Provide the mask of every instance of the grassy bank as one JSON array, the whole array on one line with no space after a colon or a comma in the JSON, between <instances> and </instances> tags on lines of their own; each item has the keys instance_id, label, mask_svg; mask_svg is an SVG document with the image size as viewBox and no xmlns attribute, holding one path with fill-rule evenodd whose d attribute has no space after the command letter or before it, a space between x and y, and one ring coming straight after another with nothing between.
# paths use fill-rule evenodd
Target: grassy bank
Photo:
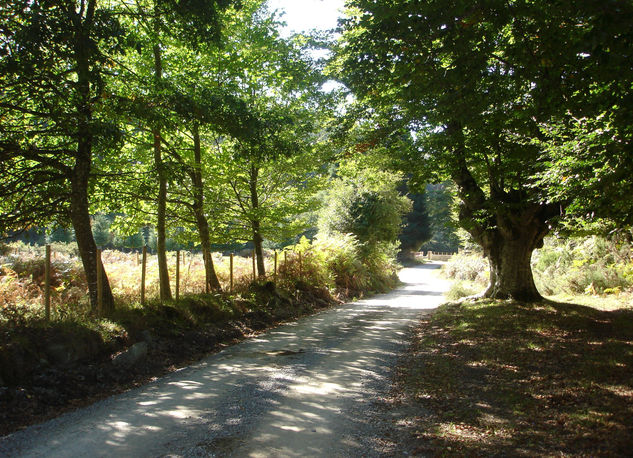
<instances>
[{"instance_id":1,"label":"grassy bank","mask_svg":"<svg viewBox=\"0 0 633 458\"><path fill-rule=\"evenodd\" d=\"M419 454L441 456L627 456L633 449L633 310L626 308L605 311L595 302L590 306L545 301L539 304L528 305L505 301L479 301L445 305L421 323L415 334L414 342L396 378L397 401L415 405L416 416L406 419L413 443L412 450Z\"/></svg>"}]
</instances>

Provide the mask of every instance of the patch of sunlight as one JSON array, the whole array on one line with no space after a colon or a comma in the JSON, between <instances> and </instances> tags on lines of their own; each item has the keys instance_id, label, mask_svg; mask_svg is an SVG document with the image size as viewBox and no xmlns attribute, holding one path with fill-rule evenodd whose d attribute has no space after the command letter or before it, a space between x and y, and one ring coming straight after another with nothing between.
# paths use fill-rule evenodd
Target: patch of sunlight
<instances>
[{"instance_id":1,"label":"patch of sunlight","mask_svg":"<svg viewBox=\"0 0 633 458\"><path fill-rule=\"evenodd\" d=\"M304 394L308 394L325 395L336 392L345 391L343 387L338 384L326 382L321 383L307 383L293 386L293 389L299 393Z\"/></svg>"},{"instance_id":2,"label":"patch of sunlight","mask_svg":"<svg viewBox=\"0 0 633 458\"><path fill-rule=\"evenodd\" d=\"M472 327L471 323L469 323L465 321L461 321L458 325L453 328L456 330L464 331L469 329Z\"/></svg>"},{"instance_id":3,"label":"patch of sunlight","mask_svg":"<svg viewBox=\"0 0 633 458\"><path fill-rule=\"evenodd\" d=\"M199 388L202 384L203 383L198 382L183 380L184 381L170 382L169 385L176 386L182 389L189 390L191 390Z\"/></svg>"},{"instance_id":4,"label":"patch of sunlight","mask_svg":"<svg viewBox=\"0 0 633 458\"><path fill-rule=\"evenodd\" d=\"M322 416L318 414L312 412L306 411L297 411L290 409L280 410L271 411L270 414L280 418L284 420L284 424L288 422L295 422L299 420L303 421L307 418L313 421L319 421L323 420Z\"/></svg>"},{"instance_id":5,"label":"patch of sunlight","mask_svg":"<svg viewBox=\"0 0 633 458\"><path fill-rule=\"evenodd\" d=\"M471 427L466 427L466 426L450 422L448 423L441 423L438 427L440 435L445 436L449 436L457 438L464 440L465 439L477 440L480 436L479 431Z\"/></svg>"},{"instance_id":6,"label":"patch of sunlight","mask_svg":"<svg viewBox=\"0 0 633 458\"><path fill-rule=\"evenodd\" d=\"M185 419L190 418L199 414L199 411L195 410L191 410L183 407L173 410L169 410L161 412L163 416L167 416L178 419Z\"/></svg>"},{"instance_id":7,"label":"patch of sunlight","mask_svg":"<svg viewBox=\"0 0 633 458\"><path fill-rule=\"evenodd\" d=\"M155 405L159 403L159 401L153 400L151 401L147 401L139 402L138 404L141 406L151 406Z\"/></svg>"},{"instance_id":8,"label":"patch of sunlight","mask_svg":"<svg viewBox=\"0 0 633 458\"><path fill-rule=\"evenodd\" d=\"M125 433L131 429L130 425L128 422L120 421L112 421L114 422L109 422L107 423L107 427L117 430L119 432L114 434L118 434Z\"/></svg>"},{"instance_id":9,"label":"patch of sunlight","mask_svg":"<svg viewBox=\"0 0 633 458\"><path fill-rule=\"evenodd\" d=\"M509 424L509 420L496 416L487 412L486 412L481 415L480 421L484 424L491 425L496 425L494 426Z\"/></svg>"},{"instance_id":10,"label":"patch of sunlight","mask_svg":"<svg viewBox=\"0 0 633 458\"><path fill-rule=\"evenodd\" d=\"M204 393L196 392L198 393L193 393L188 395L183 398L186 400L204 400L213 398L217 397L217 394L211 393Z\"/></svg>"},{"instance_id":11,"label":"patch of sunlight","mask_svg":"<svg viewBox=\"0 0 633 458\"><path fill-rule=\"evenodd\" d=\"M285 425L281 425L279 428L283 430L285 430L295 432L299 432L303 431L303 428L300 428L295 426Z\"/></svg>"},{"instance_id":12,"label":"patch of sunlight","mask_svg":"<svg viewBox=\"0 0 633 458\"><path fill-rule=\"evenodd\" d=\"M633 398L633 390L630 386L618 385L601 385L601 388L605 389L618 396L623 397Z\"/></svg>"},{"instance_id":13,"label":"patch of sunlight","mask_svg":"<svg viewBox=\"0 0 633 458\"><path fill-rule=\"evenodd\" d=\"M526 346L529 349L533 351L540 352L544 350L543 347L536 344L532 342L528 342Z\"/></svg>"},{"instance_id":14,"label":"patch of sunlight","mask_svg":"<svg viewBox=\"0 0 633 458\"><path fill-rule=\"evenodd\" d=\"M623 310L633 308L633 301L630 294L609 295L601 296L578 295L560 294L548 298L554 301L587 306L598 310L605 311Z\"/></svg>"}]
</instances>

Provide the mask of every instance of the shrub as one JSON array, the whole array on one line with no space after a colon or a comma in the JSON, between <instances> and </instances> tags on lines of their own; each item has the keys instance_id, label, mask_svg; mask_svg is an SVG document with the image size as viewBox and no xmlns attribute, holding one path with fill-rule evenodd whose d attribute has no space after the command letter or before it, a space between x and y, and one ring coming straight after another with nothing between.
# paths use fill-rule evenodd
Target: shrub
<instances>
[{"instance_id":1,"label":"shrub","mask_svg":"<svg viewBox=\"0 0 633 458\"><path fill-rule=\"evenodd\" d=\"M630 244L595 236L581 238L576 237L563 240L552 237L545 240L544 246L535 252L533 259L533 268L537 287L545 294L550 295L563 293L582 294L595 294L612 293L633 288L633 263L631 259L631 248Z\"/></svg>"},{"instance_id":2,"label":"shrub","mask_svg":"<svg viewBox=\"0 0 633 458\"><path fill-rule=\"evenodd\" d=\"M466 254L460 253L455 255L442 267L442 271L445 276L452 279L472 282L479 285L487 285L488 281L488 264L485 258L480 254Z\"/></svg>"}]
</instances>

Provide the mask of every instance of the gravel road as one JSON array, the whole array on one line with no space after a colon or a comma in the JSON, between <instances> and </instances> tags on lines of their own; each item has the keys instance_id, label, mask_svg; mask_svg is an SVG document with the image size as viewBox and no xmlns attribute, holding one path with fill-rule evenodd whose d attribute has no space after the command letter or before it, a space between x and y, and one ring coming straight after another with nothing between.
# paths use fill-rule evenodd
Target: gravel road
<instances>
[{"instance_id":1,"label":"gravel road","mask_svg":"<svg viewBox=\"0 0 633 458\"><path fill-rule=\"evenodd\" d=\"M388 392L391 370L405 347L409 331L418 318L441 303L446 284L435 275L436 263L403 269L399 275L404 285L394 291L325 311L273 329L142 387L0 439L0 456L102 457L297 456L382 456L394 453L381 438L389 436L396 414L380 406L380 398Z\"/></svg>"}]
</instances>

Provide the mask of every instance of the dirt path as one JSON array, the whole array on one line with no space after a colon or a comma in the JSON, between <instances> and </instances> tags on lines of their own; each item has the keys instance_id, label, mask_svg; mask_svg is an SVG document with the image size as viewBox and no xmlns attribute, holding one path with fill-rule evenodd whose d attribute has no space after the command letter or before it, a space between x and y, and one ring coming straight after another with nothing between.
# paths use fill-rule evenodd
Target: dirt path
<instances>
[{"instance_id":1,"label":"dirt path","mask_svg":"<svg viewBox=\"0 0 633 458\"><path fill-rule=\"evenodd\" d=\"M255 338L229 348L192 366L137 389L0 439L0 456L136 456L379 456L387 452L380 438L385 432L385 412L376 412L375 401L388 390L390 371L404 347L409 330L419 316L440 304L445 285L433 272L437 264L403 269L400 276L405 285L395 291L326 311L274 329Z\"/></svg>"}]
</instances>

